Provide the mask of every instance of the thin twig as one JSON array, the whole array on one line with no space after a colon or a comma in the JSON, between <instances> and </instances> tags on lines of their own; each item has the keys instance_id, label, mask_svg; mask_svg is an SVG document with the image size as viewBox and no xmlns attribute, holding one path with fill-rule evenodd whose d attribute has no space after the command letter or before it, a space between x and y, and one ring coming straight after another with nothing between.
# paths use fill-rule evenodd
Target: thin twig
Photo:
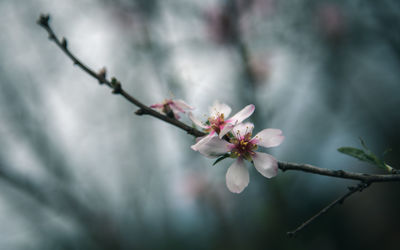
<instances>
[{"instance_id":1,"label":"thin twig","mask_svg":"<svg viewBox=\"0 0 400 250\"><path fill-rule=\"evenodd\" d=\"M66 39L64 37L61 41L55 34L49 24L49 15L41 15L37 23L47 31L49 35L49 39L55 42L60 49L79 67L93 77L98 80L100 84L105 84L113 89L113 93L122 95L127 100L139 108L135 113L138 115L149 115L164 121L185 131L189 134L198 137L206 135L205 133L185 124L178 120L171 118L156 111L145 105L129 94L123 89L120 83L114 77L111 81L106 79L105 72L97 73L81 62L77 57L72 54L68 48ZM370 183L375 182L383 182L400 181L400 174L391 174L379 175L347 172L342 170L332 170L321 168L307 164L303 164L284 162L279 162L278 165L282 171L292 170L297 171L302 171L310 173L339 178L357 180Z\"/></svg>"},{"instance_id":2,"label":"thin twig","mask_svg":"<svg viewBox=\"0 0 400 250\"><path fill-rule=\"evenodd\" d=\"M115 84L111 81L105 78L102 74L98 74L80 61L77 57L72 54L68 48L67 44L67 40L64 38L61 40L57 37L52 29L49 24L49 15L41 15L37 23L47 31L49 35L49 39L55 42L58 47L72 60L74 64L90 75L98 80L100 84L105 84L113 89L113 93L122 95L125 99L139 108L138 115L142 115L144 114L152 116L171 124L184 130L188 133L196 137L204 136L204 133L177 120L169 117L158 112L150 108L130 95L124 90L122 88L120 83Z\"/></svg>"},{"instance_id":3,"label":"thin twig","mask_svg":"<svg viewBox=\"0 0 400 250\"><path fill-rule=\"evenodd\" d=\"M369 187L371 183L365 182L364 182L354 186L348 187L349 191L332 202L317 213L299 226L295 230L287 232L288 237L295 237L297 233L316 219L327 212L336 205L341 204L349 197L354 194L354 193L363 191L365 188Z\"/></svg>"},{"instance_id":4,"label":"thin twig","mask_svg":"<svg viewBox=\"0 0 400 250\"><path fill-rule=\"evenodd\" d=\"M279 169L283 171L291 170L300 171L321 175L333 177L337 178L357 180L370 183L375 182L391 182L400 181L400 174L372 174L360 173L348 172L341 170L332 170L318 167L308 164L302 164L287 162L278 162Z\"/></svg>"}]
</instances>

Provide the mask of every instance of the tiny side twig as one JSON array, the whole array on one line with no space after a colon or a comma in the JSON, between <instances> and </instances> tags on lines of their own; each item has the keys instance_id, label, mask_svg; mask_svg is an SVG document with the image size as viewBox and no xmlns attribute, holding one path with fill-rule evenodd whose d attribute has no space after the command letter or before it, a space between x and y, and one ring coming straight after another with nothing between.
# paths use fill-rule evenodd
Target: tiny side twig
<instances>
[{"instance_id":1,"label":"tiny side twig","mask_svg":"<svg viewBox=\"0 0 400 250\"><path fill-rule=\"evenodd\" d=\"M349 197L354 194L354 193L363 191L365 188L369 187L371 183L366 182L362 182L356 186L352 186L348 187L349 191L332 202L317 213L299 226L295 230L287 232L288 237L295 237L299 231L306 227L308 225L320 216L326 213L335 206L339 204L341 204Z\"/></svg>"}]
</instances>

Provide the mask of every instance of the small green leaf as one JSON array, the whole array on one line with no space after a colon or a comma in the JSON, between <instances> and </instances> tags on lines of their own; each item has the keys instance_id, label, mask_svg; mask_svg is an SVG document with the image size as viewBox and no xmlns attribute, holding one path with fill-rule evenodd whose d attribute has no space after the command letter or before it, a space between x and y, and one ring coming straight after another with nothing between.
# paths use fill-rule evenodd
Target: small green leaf
<instances>
[{"instance_id":1,"label":"small green leaf","mask_svg":"<svg viewBox=\"0 0 400 250\"><path fill-rule=\"evenodd\" d=\"M338 151L342 153L358 159L362 161L367 162L380 168L384 169L389 172L397 171L391 167L369 150L362 138L360 136L360 142L364 150L356 148L348 147L344 147L338 148ZM383 154L383 158L388 151L389 153L391 149L387 149Z\"/></svg>"},{"instance_id":2,"label":"small green leaf","mask_svg":"<svg viewBox=\"0 0 400 250\"><path fill-rule=\"evenodd\" d=\"M362 161L367 162L374 165L378 166L378 167L386 169L385 163L381 161L377 156L370 152L366 152L363 150L357 148L347 147L342 147L337 150L342 153L358 159Z\"/></svg>"},{"instance_id":3,"label":"small green leaf","mask_svg":"<svg viewBox=\"0 0 400 250\"><path fill-rule=\"evenodd\" d=\"M217 164L219 162L226 158L230 157L230 154L227 153L223 155L216 160L213 164L213 166Z\"/></svg>"}]
</instances>

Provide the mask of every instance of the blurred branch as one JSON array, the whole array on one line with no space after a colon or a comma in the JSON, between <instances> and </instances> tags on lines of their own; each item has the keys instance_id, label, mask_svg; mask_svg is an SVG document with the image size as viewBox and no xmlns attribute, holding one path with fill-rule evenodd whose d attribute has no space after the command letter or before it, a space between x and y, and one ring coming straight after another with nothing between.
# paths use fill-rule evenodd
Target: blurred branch
<instances>
[{"instance_id":1,"label":"blurred branch","mask_svg":"<svg viewBox=\"0 0 400 250\"><path fill-rule=\"evenodd\" d=\"M348 187L349 191L332 202L313 216L298 227L295 230L287 232L287 235L291 237L295 237L297 233L316 219L323 214L324 214L330 210L330 209L339 204L341 205L347 198L354 194L354 193L363 191L366 188L370 186L370 183L368 183L362 182L356 186L352 186Z\"/></svg>"}]
</instances>

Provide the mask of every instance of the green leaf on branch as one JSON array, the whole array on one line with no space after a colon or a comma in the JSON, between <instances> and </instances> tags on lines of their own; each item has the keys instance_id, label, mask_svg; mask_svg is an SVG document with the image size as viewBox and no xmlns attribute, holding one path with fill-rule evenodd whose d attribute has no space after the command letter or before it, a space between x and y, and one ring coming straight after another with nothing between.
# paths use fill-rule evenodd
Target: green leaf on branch
<instances>
[{"instance_id":1,"label":"green leaf on branch","mask_svg":"<svg viewBox=\"0 0 400 250\"><path fill-rule=\"evenodd\" d=\"M364 149L365 150L351 147L342 147L338 148L338 151L342 153L358 159L362 161L366 162L388 171L391 171L392 168L387 166L387 164L368 149L364 141L360 138L360 140L361 144Z\"/></svg>"},{"instance_id":2,"label":"green leaf on branch","mask_svg":"<svg viewBox=\"0 0 400 250\"><path fill-rule=\"evenodd\" d=\"M366 152L363 150L357 148L347 147L342 147L337 150L342 153L358 159L362 161L367 162L376 166L384 168L384 164L377 156L370 152Z\"/></svg>"},{"instance_id":3,"label":"green leaf on branch","mask_svg":"<svg viewBox=\"0 0 400 250\"><path fill-rule=\"evenodd\" d=\"M223 155L218 158L213 164L213 167L215 165L226 158L230 157L230 154L227 153Z\"/></svg>"}]
</instances>

